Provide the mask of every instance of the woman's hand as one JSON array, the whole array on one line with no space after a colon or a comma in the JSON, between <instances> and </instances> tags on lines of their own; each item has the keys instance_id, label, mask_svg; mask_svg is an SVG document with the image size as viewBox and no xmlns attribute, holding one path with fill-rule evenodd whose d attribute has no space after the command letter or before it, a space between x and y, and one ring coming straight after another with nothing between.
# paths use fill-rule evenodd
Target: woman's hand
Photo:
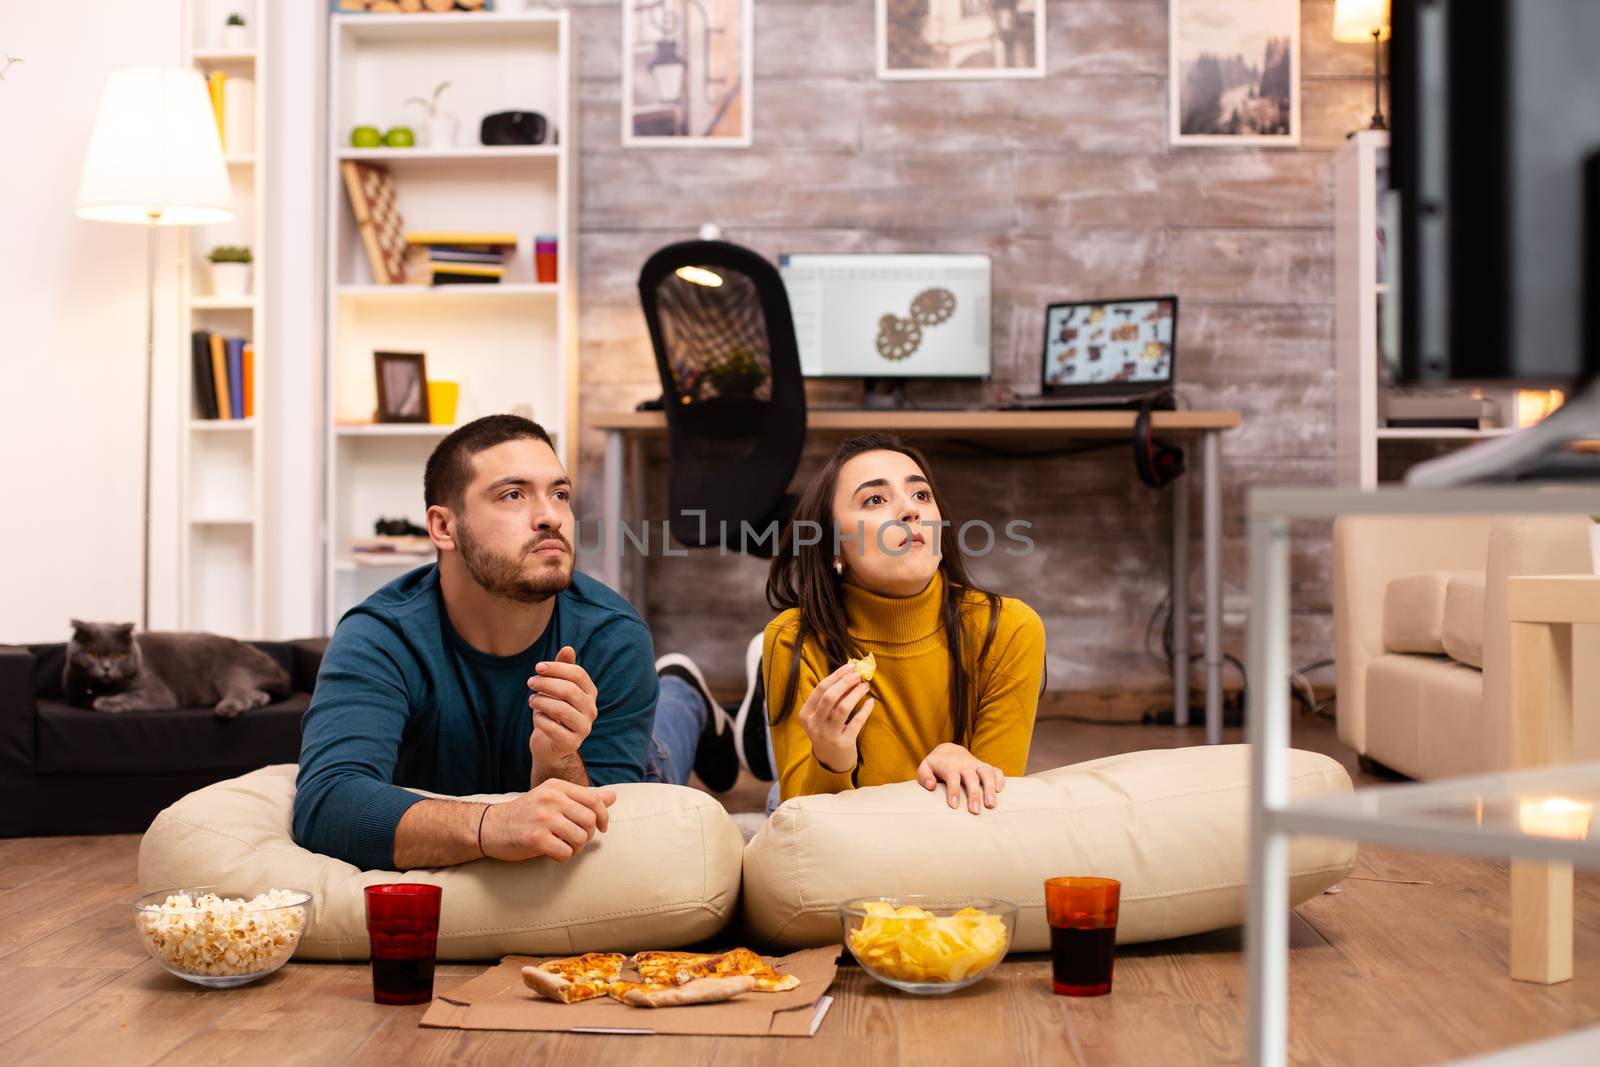
<instances>
[{"instance_id":1,"label":"woman's hand","mask_svg":"<svg viewBox=\"0 0 1600 1067\"><path fill-rule=\"evenodd\" d=\"M860 679L853 664L847 663L816 684L798 712L800 723L811 742L813 755L824 768L835 773L844 773L854 768L857 761L857 738L875 705L873 698L862 701L869 691L867 684Z\"/></svg>"},{"instance_id":2,"label":"woman's hand","mask_svg":"<svg viewBox=\"0 0 1600 1067\"><path fill-rule=\"evenodd\" d=\"M964 791L968 808L974 816L980 813L980 796L982 807L993 808L1005 784L1005 776L1001 770L979 760L963 746L946 742L936 747L919 765L916 776L919 783L932 792L943 782L946 787L950 808L957 808L960 796Z\"/></svg>"}]
</instances>

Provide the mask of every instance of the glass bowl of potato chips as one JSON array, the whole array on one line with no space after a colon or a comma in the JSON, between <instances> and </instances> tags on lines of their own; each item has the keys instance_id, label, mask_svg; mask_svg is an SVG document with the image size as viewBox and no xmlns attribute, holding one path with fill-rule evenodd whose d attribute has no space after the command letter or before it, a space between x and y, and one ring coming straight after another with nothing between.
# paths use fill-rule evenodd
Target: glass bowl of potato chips
<instances>
[{"instance_id":1,"label":"glass bowl of potato chips","mask_svg":"<svg viewBox=\"0 0 1600 1067\"><path fill-rule=\"evenodd\" d=\"M860 965L873 977L893 987L914 994L942 994L977 983L1004 958L1012 942L1018 909L1014 902L991 898L946 898L927 896L855 898L840 905L840 912L845 942Z\"/></svg>"}]
</instances>

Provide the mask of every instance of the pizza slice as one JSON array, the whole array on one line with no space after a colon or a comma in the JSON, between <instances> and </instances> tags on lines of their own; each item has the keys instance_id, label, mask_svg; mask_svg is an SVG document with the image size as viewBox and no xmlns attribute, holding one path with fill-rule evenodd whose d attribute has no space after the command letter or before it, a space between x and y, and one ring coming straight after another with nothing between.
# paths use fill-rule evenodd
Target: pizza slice
<instances>
[{"instance_id":1,"label":"pizza slice","mask_svg":"<svg viewBox=\"0 0 1600 1067\"><path fill-rule=\"evenodd\" d=\"M610 984L618 979L626 960L625 955L614 953L587 953L580 956L546 961L538 965L523 967L521 973L525 985L543 997L569 1004L606 995Z\"/></svg>"},{"instance_id":2,"label":"pizza slice","mask_svg":"<svg viewBox=\"0 0 1600 1067\"><path fill-rule=\"evenodd\" d=\"M659 1008L723 1002L757 988L757 980L746 974L697 978L680 985L667 985L644 982L617 981L612 983L607 992L620 1002L634 1007Z\"/></svg>"},{"instance_id":3,"label":"pizza slice","mask_svg":"<svg viewBox=\"0 0 1600 1067\"><path fill-rule=\"evenodd\" d=\"M679 973L684 967L713 958L713 954L694 953L679 951L642 951L633 956L633 965L646 985L670 986L680 984Z\"/></svg>"},{"instance_id":4,"label":"pizza slice","mask_svg":"<svg viewBox=\"0 0 1600 1067\"><path fill-rule=\"evenodd\" d=\"M758 954L747 948L736 948L724 953L687 961L679 966L676 977L680 984L707 977L747 976L755 980L754 989L764 992L784 992L796 987L801 983L797 976L780 974Z\"/></svg>"}]
</instances>

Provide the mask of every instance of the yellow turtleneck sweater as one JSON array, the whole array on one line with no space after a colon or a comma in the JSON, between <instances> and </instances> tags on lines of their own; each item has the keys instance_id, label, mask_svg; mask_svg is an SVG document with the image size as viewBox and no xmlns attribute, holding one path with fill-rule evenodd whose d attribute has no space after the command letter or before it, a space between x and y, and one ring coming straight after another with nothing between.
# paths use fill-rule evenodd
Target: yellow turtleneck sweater
<instances>
[{"instance_id":1,"label":"yellow turtleneck sweater","mask_svg":"<svg viewBox=\"0 0 1600 1067\"><path fill-rule=\"evenodd\" d=\"M816 684L840 665L827 662L813 634L803 650L794 707L771 730L782 798L912 780L920 763L938 744L956 740L951 706L949 656L940 611L946 585L941 571L920 594L901 598L881 596L849 583L842 586L850 633L863 654L873 652L878 667L869 687L877 703L858 738L858 764L851 773L832 773L816 760L797 712ZM987 658L968 674L968 684L976 686L970 752L1012 777L1025 772L1044 665L1045 631L1038 614L1018 599L1001 597L996 633ZM785 693L799 624L799 610L789 608L765 628L762 672L770 714L775 715ZM982 646L990 617L984 597L969 592L963 608L963 650L970 663Z\"/></svg>"}]
</instances>

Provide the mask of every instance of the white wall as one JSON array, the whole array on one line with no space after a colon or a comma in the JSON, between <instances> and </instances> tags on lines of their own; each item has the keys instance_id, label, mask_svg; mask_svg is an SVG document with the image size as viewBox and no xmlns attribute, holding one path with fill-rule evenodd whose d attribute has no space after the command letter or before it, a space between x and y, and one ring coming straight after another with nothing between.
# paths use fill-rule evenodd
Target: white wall
<instances>
[{"instance_id":1,"label":"white wall","mask_svg":"<svg viewBox=\"0 0 1600 1067\"><path fill-rule=\"evenodd\" d=\"M79 174L106 72L130 64L174 64L180 60L179 1L57 0L29 5L6 3L0 13L0 53L21 58L0 84L0 387L0 642L64 640L69 616L100 620L137 620L140 606L145 235L142 228L77 220L73 213ZM158 309L153 521L152 627L172 626L176 618L176 357L177 345L176 233L161 233Z\"/></svg>"}]
</instances>

